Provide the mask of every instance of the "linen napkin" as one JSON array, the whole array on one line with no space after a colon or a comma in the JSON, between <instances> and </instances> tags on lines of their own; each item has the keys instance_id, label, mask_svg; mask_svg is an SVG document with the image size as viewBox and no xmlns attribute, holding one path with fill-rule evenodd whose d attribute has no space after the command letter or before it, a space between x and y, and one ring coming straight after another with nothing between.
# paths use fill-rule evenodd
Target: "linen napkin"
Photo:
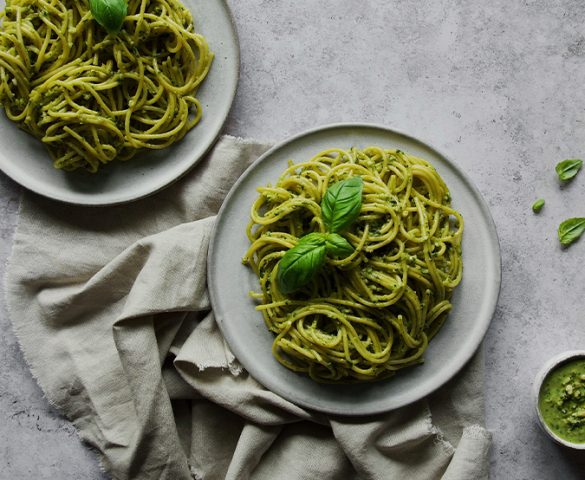
<instances>
[{"instance_id":1,"label":"linen napkin","mask_svg":"<svg viewBox=\"0 0 585 480\"><path fill-rule=\"evenodd\" d=\"M65 205L24 192L5 288L8 311L26 359L46 398L78 428L81 438L99 452L101 465L115 479L272 479L487 479L490 435L483 427L483 357L480 351L454 379L436 393L412 405L382 415L352 418L332 417L301 408L265 389L243 369L229 350L215 322L206 287L206 256L214 217L231 186L249 164L269 148L268 144L223 136L197 168L165 191L130 204L105 208L88 208Z\"/></svg>"}]
</instances>

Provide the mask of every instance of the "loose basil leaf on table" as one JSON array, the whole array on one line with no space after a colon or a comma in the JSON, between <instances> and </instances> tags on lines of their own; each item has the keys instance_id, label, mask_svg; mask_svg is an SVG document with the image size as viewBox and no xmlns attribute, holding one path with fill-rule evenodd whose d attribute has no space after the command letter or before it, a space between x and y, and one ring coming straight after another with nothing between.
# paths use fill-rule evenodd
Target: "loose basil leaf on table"
<instances>
[{"instance_id":1,"label":"loose basil leaf on table","mask_svg":"<svg viewBox=\"0 0 585 480\"><path fill-rule=\"evenodd\" d=\"M110 33L118 33L122 26L124 20L127 14L127 4L126 0L89 0L90 10L95 20Z\"/></svg>"},{"instance_id":2,"label":"loose basil leaf on table","mask_svg":"<svg viewBox=\"0 0 585 480\"><path fill-rule=\"evenodd\" d=\"M324 235L317 233L311 233L301 238L296 246L287 251L280 261L278 267L277 278L278 286L281 292L285 294L291 293L308 284L323 265L325 261L326 249L326 241Z\"/></svg>"},{"instance_id":3,"label":"loose basil leaf on table","mask_svg":"<svg viewBox=\"0 0 585 480\"><path fill-rule=\"evenodd\" d=\"M330 255L343 258L348 256L354 252L354 247L345 238L338 234L333 233L331 234L325 234L326 246L326 253Z\"/></svg>"},{"instance_id":4,"label":"loose basil leaf on table","mask_svg":"<svg viewBox=\"0 0 585 480\"><path fill-rule=\"evenodd\" d=\"M355 176L350 178L336 183L329 187L326 192L321 203L321 213L325 224L329 232L333 233L337 233L342 231L349 227L357 218L360 212L362 202L363 180L360 176Z\"/></svg>"},{"instance_id":5,"label":"loose basil leaf on table","mask_svg":"<svg viewBox=\"0 0 585 480\"><path fill-rule=\"evenodd\" d=\"M585 231L585 218L571 218L564 221L559 225L558 232L558 236L561 244L565 246L569 245L578 239Z\"/></svg>"},{"instance_id":6,"label":"loose basil leaf on table","mask_svg":"<svg viewBox=\"0 0 585 480\"><path fill-rule=\"evenodd\" d=\"M559 178L562 181L566 181L572 179L578 172L582 167L583 161L579 159L568 159L558 163L555 168Z\"/></svg>"},{"instance_id":7,"label":"loose basil leaf on table","mask_svg":"<svg viewBox=\"0 0 585 480\"><path fill-rule=\"evenodd\" d=\"M541 211L545 204L545 200L541 198L541 199L536 200L532 206L532 209L534 213L538 213Z\"/></svg>"}]
</instances>

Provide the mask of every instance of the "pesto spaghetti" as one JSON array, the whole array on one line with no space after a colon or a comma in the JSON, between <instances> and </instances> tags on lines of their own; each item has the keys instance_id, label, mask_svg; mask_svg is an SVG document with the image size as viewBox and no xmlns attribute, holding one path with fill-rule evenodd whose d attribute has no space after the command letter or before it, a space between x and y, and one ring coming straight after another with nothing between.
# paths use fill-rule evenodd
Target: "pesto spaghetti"
<instances>
[{"instance_id":1,"label":"pesto spaghetti","mask_svg":"<svg viewBox=\"0 0 585 480\"><path fill-rule=\"evenodd\" d=\"M251 217L247 232L251 245L242 261L250 265L259 277L261 292L251 294L262 303L256 308L262 312L267 327L274 333L273 354L280 363L292 370L305 373L318 382L355 381L373 380L390 376L398 370L421 362L429 341L442 326L451 308L450 296L462 277L461 241L463 230L463 218L452 208L448 188L435 169L426 161L401 151L370 147L363 150L332 149L321 152L308 161L296 164L291 163L275 185L258 188L259 196L252 206ZM313 277L301 286L290 287L283 283L287 279L278 268L289 268L287 252L295 251L302 256L310 246L312 253L332 234L326 233L331 223L330 190L339 198L341 181L353 188L360 186L361 205L353 218L338 216L348 226L334 236L344 238L330 250L338 255L326 255Z\"/></svg>"},{"instance_id":2,"label":"pesto spaghetti","mask_svg":"<svg viewBox=\"0 0 585 480\"><path fill-rule=\"evenodd\" d=\"M162 149L179 140L198 123L202 115L202 106L194 94L208 73L213 57L203 36L195 32L191 14L176 0L129 0L125 17L119 34L110 34L94 20L87 0L7 0L6 9L1 13L2 25L0 32L0 101L9 119L39 139L47 146L56 168L67 170L85 169L93 172L115 159L127 161L142 149Z\"/></svg>"}]
</instances>

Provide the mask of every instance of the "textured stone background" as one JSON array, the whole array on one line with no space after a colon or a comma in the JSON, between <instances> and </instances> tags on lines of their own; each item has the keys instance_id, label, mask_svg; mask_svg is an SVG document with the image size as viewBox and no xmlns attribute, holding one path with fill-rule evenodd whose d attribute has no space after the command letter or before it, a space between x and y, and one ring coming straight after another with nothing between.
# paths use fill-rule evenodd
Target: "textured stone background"
<instances>
[{"instance_id":1,"label":"textured stone background","mask_svg":"<svg viewBox=\"0 0 585 480\"><path fill-rule=\"evenodd\" d=\"M420 137L449 155L469 174L485 197L496 222L502 246L503 282L498 309L486 339L486 382L487 426L493 431L492 479L583 479L585 458L557 448L537 430L529 392L534 374L548 357L565 349L585 348L584 283L585 238L563 252L555 236L558 223L568 217L585 215L585 171L569 187L559 187L553 166L563 158L585 157L585 3L576 0L467 2L459 0L418 1L350 0L230 0L241 39L242 60L240 88L225 133L275 141L320 124L341 121L368 121L392 126ZM25 365L2 304L0 311L0 479L100 479L104 478L92 454L81 445L73 428L47 404ZM17 217L19 187L0 173L0 275L4 270ZM529 210L533 201L542 195L548 204L538 217Z\"/></svg>"}]
</instances>

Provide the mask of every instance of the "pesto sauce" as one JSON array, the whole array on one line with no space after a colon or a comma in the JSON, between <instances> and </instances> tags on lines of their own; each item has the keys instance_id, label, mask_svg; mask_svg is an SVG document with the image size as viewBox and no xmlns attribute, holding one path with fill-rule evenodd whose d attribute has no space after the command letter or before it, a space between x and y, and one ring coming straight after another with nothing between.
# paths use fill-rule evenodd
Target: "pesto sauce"
<instances>
[{"instance_id":1,"label":"pesto sauce","mask_svg":"<svg viewBox=\"0 0 585 480\"><path fill-rule=\"evenodd\" d=\"M539 409L546 424L556 435L565 440L575 443L585 443L585 357L564 364L556 368L548 374L543 383L539 393Z\"/></svg>"}]
</instances>

